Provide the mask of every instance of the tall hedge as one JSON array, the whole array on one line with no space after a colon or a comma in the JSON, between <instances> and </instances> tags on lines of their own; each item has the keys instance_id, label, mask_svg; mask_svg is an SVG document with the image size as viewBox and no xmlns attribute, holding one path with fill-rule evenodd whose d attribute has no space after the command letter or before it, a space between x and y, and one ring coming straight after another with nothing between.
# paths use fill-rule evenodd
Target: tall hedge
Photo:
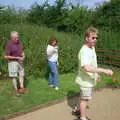
<instances>
[{"instance_id":1,"label":"tall hedge","mask_svg":"<svg viewBox=\"0 0 120 120\"><path fill-rule=\"evenodd\" d=\"M49 40L51 36L55 36L58 41L59 49L59 72L62 73L72 72L76 70L77 68L77 56L79 49L81 45L82 39L77 35L68 34L60 32L56 32L55 30L46 28L47 27L40 27L36 25L25 25L27 24L21 25L12 25L7 24L3 25L0 25L0 44L1 42L0 49L0 61L3 73L7 72L7 60L4 59L4 46L6 42L7 42L9 38L10 32L15 30L19 32L20 36L20 40L24 47L24 49L26 57L24 62L25 66L26 74L29 75L34 75L41 76L45 75L48 69L47 65L46 52L46 48Z\"/></svg>"},{"instance_id":2,"label":"tall hedge","mask_svg":"<svg viewBox=\"0 0 120 120\"><path fill-rule=\"evenodd\" d=\"M109 29L116 31L119 31L120 29L119 30L120 26L120 0L112 0L108 2L104 2L101 6L100 4L95 10L93 17L93 24L98 27L100 28Z\"/></svg>"}]
</instances>

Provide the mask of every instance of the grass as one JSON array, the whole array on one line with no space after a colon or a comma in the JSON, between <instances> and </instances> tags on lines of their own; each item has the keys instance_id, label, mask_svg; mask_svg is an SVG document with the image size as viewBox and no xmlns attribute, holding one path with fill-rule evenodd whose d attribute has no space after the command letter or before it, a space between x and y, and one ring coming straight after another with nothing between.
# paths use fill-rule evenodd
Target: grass
<instances>
[{"instance_id":1,"label":"grass","mask_svg":"<svg viewBox=\"0 0 120 120\"><path fill-rule=\"evenodd\" d=\"M108 86L113 87L119 87L120 85L120 73L119 69L116 69L116 71L113 67L114 75L111 77L109 77L105 75L101 75L101 81L97 83L96 88L103 86L106 87Z\"/></svg>"},{"instance_id":2,"label":"grass","mask_svg":"<svg viewBox=\"0 0 120 120\"><path fill-rule=\"evenodd\" d=\"M78 87L75 83L75 74L71 73L72 74L64 74L59 76L59 87L60 87L59 91L55 91L54 89L49 87L48 85L48 81L44 78L38 78L30 77L27 79L26 80L26 84L27 88L29 91L29 93L23 94L19 97L15 96L16 95L12 92L11 81L10 79L6 80L0 80L0 114L0 118L7 117L12 114L18 112L23 111L29 109L38 105L46 104L50 102L51 101L63 98L66 96L70 96L74 94L79 92L79 85ZM102 81L98 83L96 87L99 87L105 85L114 85L119 84L120 86L120 80L115 83L114 82L111 78L104 75L102 75ZM116 73L118 73L117 71Z\"/></svg>"},{"instance_id":3,"label":"grass","mask_svg":"<svg viewBox=\"0 0 120 120\"><path fill-rule=\"evenodd\" d=\"M24 110L29 109L34 106L36 106L42 104L46 104L51 101L62 98L65 96L68 96L74 94L72 93L77 93L79 90L78 86L77 88L74 82L75 76L74 74L67 74L65 75L60 75L59 81L59 85L60 87L59 91L55 91L53 88L49 88L48 83L48 81L44 78L38 78L36 79L31 77L30 79L26 79L27 83L27 87L29 91L29 93L21 95L20 97L16 97L12 91L11 84L11 80L0 81L0 100L0 118L5 117L16 112L19 112Z\"/></svg>"}]
</instances>

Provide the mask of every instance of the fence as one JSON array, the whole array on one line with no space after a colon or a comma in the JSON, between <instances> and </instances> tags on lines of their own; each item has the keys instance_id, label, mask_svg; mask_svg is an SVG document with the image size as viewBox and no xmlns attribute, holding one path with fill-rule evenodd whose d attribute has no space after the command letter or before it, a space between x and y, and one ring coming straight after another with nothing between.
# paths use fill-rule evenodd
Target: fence
<instances>
[{"instance_id":1,"label":"fence","mask_svg":"<svg viewBox=\"0 0 120 120\"><path fill-rule=\"evenodd\" d=\"M96 50L98 59L98 63L101 64L107 65L111 65L115 67L120 67L120 50L110 50L100 49L100 48Z\"/></svg>"}]
</instances>

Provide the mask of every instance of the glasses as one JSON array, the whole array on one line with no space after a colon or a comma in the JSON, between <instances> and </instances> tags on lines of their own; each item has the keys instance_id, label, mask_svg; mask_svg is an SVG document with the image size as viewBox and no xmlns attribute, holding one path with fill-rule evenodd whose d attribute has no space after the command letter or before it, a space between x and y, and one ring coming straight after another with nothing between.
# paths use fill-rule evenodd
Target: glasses
<instances>
[{"instance_id":1,"label":"glasses","mask_svg":"<svg viewBox=\"0 0 120 120\"><path fill-rule=\"evenodd\" d=\"M98 39L98 37L92 37L93 41L95 39Z\"/></svg>"}]
</instances>

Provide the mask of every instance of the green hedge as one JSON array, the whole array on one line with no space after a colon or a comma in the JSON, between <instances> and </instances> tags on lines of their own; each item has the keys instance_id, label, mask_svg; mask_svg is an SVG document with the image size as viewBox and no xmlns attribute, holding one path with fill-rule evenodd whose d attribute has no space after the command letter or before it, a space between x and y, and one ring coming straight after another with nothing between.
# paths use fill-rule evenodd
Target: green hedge
<instances>
[{"instance_id":1,"label":"green hedge","mask_svg":"<svg viewBox=\"0 0 120 120\"><path fill-rule=\"evenodd\" d=\"M0 25L0 43L1 43L0 47L0 51L1 55L0 53L0 60L3 74L5 72L7 72L7 62L8 61L4 60L4 54L3 51L4 51L4 45L8 39L9 37L10 32L16 30L14 31L18 31L20 35L20 39L24 47L24 49L26 57L25 61L24 61L26 73L28 75L32 75L41 76L46 75L46 74L48 70L46 57L45 52L46 54L46 49L48 41L52 35L53 36L56 37L58 41L59 49L59 72L62 73L66 73L75 71L77 68L77 56L79 49L81 45L81 39L78 35L68 34L60 32L58 32L52 29L49 29L45 27L41 27L34 25L29 25L25 24L21 25L13 25L8 24L4 25Z\"/></svg>"},{"instance_id":2,"label":"green hedge","mask_svg":"<svg viewBox=\"0 0 120 120\"><path fill-rule=\"evenodd\" d=\"M5 58L3 56L4 44L5 44L9 37L10 32L15 30L18 31L20 35L20 39L24 47L26 58L24 62L25 65L26 75L42 76L46 75L46 74L48 70L46 57L45 52L46 54L46 49L48 42L49 38L52 36L56 37L58 41L59 49L59 71L60 73L64 73L73 72L77 70L78 66L77 56L80 48L82 44L83 35L82 32L80 36L70 33L68 33L58 32L52 29L49 29L45 27L40 27L36 25L30 25L26 24L20 25L14 25L7 24L3 25L0 25L0 44L1 42L0 49L0 61L3 74L7 72L7 61L3 59ZM118 50L120 45L119 38L120 38L120 34L111 31L105 30L101 29L103 30L100 30L99 39L98 38L97 48L112 49L116 49Z\"/></svg>"}]
</instances>

